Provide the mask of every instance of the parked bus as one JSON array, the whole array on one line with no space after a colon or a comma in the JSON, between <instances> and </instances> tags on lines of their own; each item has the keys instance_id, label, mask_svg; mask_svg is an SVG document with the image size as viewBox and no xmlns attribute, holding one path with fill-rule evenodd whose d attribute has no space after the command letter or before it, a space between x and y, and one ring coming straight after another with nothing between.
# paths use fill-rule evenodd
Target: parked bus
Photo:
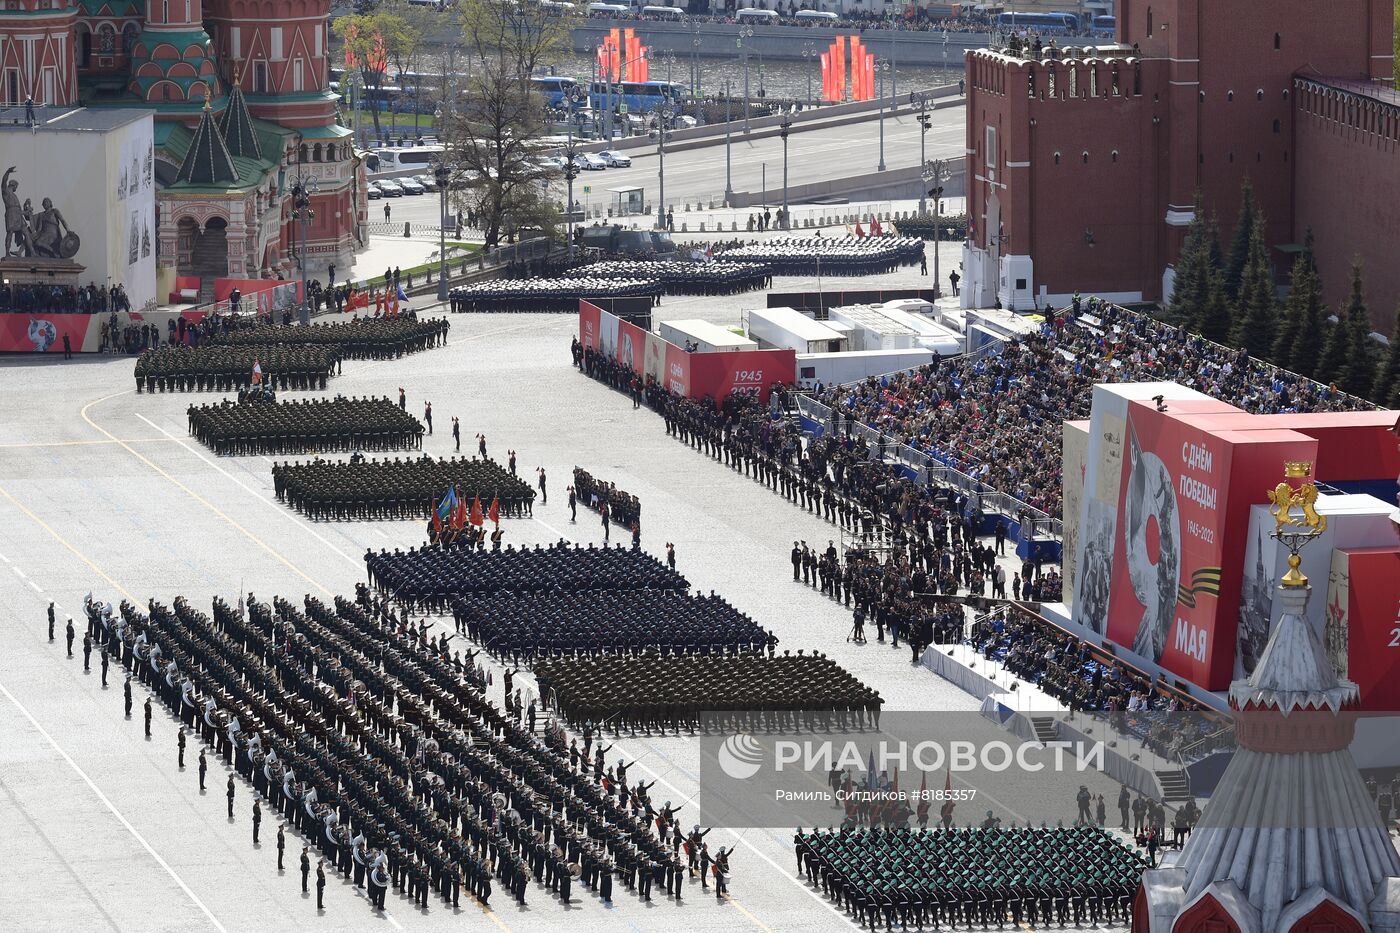
<instances>
[{"instance_id":1,"label":"parked bus","mask_svg":"<svg viewBox=\"0 0 1400 933\"><path fill-rule=\"evenodd\" d=\"M1116 17L1111 15L1100 15L1092 18L1090 29L1090 36L1111 39L1116 37Z\"/></svg>"},{"instance_id":2,"label":"parked bus","mask_svg":"<svg viewBox=\"0 0 1400 933\"><path fill-rule=\"evenodd\" d=\"M998 28L1003 32L1013 32L1019 30L1025 30L1042 36L1051 35L1071 35L1079 33L1079 20L1077 15L1063 12L1039 13L1002 12L997 18Z\"/></svg>"},{"instance_id":3,"label":"parked bus","mask_svg":"<svg viewBox=\"0 0 1400 933\"><path fill-rule=\"evenodd\" d=\"M550 107L557 107L563 102L566 96L572 95L577 87L578 82L573 77L550 75L535 75L530 78L531 84L544 98Z\"/></svg>"},{"instance_id":4,"label":"parked bus","mask_svg":"<svg viewBox=\"0 0 1400 933\"><path fill-rule=\"evenodd\" d=\"M425 146L392 147L376 149L375 154L380 159L380 171L388 171L417 168L431 165L443 160L445 147L441 145L423 145Z\"/></svg>"},{"instance_id":5,"label":"parked bus","mask_svg":"<svg viewBox=\"0 0 1400 933\"><path fill-rule=\"evenodd\" d=\"M622 102L630 112L646 113L659 108L664 102L669 101L678 108L683 106L687 99L688 91L684 84L661 81L634 82L628 81L613 83L610 96L607 82L602 81L591 84L591 101L595 107L615 106Z\"/></svg>"}]
</instances>

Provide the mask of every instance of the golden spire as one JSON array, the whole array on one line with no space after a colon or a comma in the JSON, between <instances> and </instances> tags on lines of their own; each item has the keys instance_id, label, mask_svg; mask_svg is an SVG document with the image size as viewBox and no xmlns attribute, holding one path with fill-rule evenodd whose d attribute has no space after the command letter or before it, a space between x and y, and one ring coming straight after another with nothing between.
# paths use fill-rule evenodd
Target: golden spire
<instances>
[{"instance_id":1,"label":"golden spire","mask_svg":"<svg viewBox=\"0 0 1400 933\"><path fill-rule=\"evenodd\" d=\"M1315 507L1319 494L1316 484L1312 481L1302 482L1295 487L1285 480L1269 491L1268 498L1272 505L1270 510L1277 524L1271 536L1283 542L1289 550L1288 564L1290 569L1281 580L1281 585L1288 588L1307 587L1308 579L1300 570L1301 559L1300 551L1309 542L1326 531L1327 517L1317 512ZM1304 461L1285 462L1285 477L1290 480L1302 480L1311 476L1313 463Z\"/></svg>"}]
</instances>

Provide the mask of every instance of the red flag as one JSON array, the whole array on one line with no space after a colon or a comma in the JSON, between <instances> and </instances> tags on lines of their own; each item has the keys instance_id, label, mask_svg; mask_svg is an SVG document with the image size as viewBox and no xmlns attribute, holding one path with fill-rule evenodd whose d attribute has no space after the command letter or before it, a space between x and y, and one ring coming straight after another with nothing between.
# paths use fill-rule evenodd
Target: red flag
<instances>
[{"instance_id":1,"label":"red flag","mask_svg":"<svg viewBox=\"0 0 1400 933\"><path fill-rule=\"evenodd\" d=\"M463 497L458 497L457 505L454 511L452 519L452 527L456 530L460 530L464 528L467 522L467 506Z\"/></svg>"},{"instance_id":2,"label":"red flag","mask_svg":"<svg viewBox=\"0 0 1400 933\"><path fill-rule=\"evenodd\" d=\"M431 510L431 520L434 530L439 533L442 531L442 521L438 513L436 500Z\"/></svg>"},{"instance_id":3,"label":"red flag","mask_svg":"<svg viewBox=\"0 0 1400 933\"><path fill-rule=\"evenodd\" d=\"M927 793L927 772L922 772L921 783L919 793L919 801L916 811L916 816L920 822L926 821L930 806Z\"/></svg>"},{"instance_id":4,"label":"red flag","mask_svg":"<svg viewBox=\"0 0 1400 933\"><path fill-rule=\"evenodd\" d=\"M474 499L471 509L469 520L472 525L479 527L483 525L483 515L479 495L476 495Z\"/></svg>"},{"instance_id":5,"label":"red flag","mask_svg":"<svg viewBox=\"0 0 1400 933\"><path fill-rule=\"evenodd\" d=\"M498 497L493 497L493 499L489 509L488 516L490 520L498 526L500 521L499 506Z\"/></svg>"}]
</instances>

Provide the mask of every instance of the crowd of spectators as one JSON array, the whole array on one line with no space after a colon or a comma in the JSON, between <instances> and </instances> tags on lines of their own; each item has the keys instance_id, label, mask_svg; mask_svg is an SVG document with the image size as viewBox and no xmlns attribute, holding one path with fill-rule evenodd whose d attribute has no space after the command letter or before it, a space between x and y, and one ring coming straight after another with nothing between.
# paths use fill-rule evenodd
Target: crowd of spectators
<instances>
[{"instance_id":1,"label":"crowd of spectators","mask_svg":"<svg viewBox=\"0 0 1400 933\"><path fill-rule=\"evenodd\" d=\"M924 452L986 485L1057 517L1061 511L1061 434L1063 421L1088 417L1095 383L1171 380L1254 413L1351 410L1372 407L1366 401L1285 371L1157 320L1118 307L1091 301L1086 309L1066 308L1044 324L1039 333L1006 344L999 354L983 358L949 358L906 372L825 389L819 398L843 418L851 417L894 442Z\"/></svg>"},{"instance_id":2,"label":"crowd of spectators","mask_svg":"<svg viewBox=\"0 0 1400 933\"><path fill-rule=\"evenodd\" d=\"M1133 736L1158 753L1174 759L1185 753L1194 758L1233 741L1224 721L1187 696L1159 689L1146 675L1106 656L1092 645L1020 607L1006 606L974 623L967 642L984 657L1001 663L1012 673L1060 701L1071 710L1103 714L1118 733Z\"/></svg>"},{"instance_id":3,"label":"crowd of spectators","mask_svg":"<svg viewBox=\"0 0 1400 933\"><path fill-rule=\"evenodd\" d=\"M0 284L0 313L82 314L103 313L110 311L126 312L131 310L130 302L122 286L118 284L104 288L93 283L83 286L54 285L33 283Z\"/></svg>"}]
</instances>

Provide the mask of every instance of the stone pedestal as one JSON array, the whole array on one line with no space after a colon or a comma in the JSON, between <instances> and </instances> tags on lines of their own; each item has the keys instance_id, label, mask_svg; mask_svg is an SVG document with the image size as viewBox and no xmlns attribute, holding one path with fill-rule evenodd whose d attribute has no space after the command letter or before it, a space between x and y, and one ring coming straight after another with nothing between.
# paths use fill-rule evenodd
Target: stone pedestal
<instances>
[{"instance_id":1,"label":"stone pedestal","mask_svg":"<svg viewBox=\"0 0 1400 933\"><path fill-rule=\"evenodd\" d=\"M31 284L69 286L76 287L82 284L80 278L86 267L72 260L40 257L12 257L0 260L0 282L7 284Z\"/></svg>"}]
</instances>

